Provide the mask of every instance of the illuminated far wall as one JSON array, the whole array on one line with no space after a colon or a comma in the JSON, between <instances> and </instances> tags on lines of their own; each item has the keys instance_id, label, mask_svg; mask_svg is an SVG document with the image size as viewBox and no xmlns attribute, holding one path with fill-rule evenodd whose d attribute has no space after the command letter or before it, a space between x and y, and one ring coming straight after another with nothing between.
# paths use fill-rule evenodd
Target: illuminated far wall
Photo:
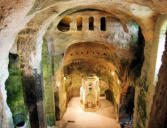
<instances>
[{"instance_id":1,"label":"illuminated far wall","mask_svg":"<svg viewBox=\"0 0 167 128\"><path fill-rule=\"evenodd\" d=\"M162 63L162 60L161 60L163 53L165 49L165 43L166 37L167 25L167 21L165 21L165 23L161 26L159 38L158 49L157 54L156 65L155 72L154 81L155 85L154 83L155 86L158 80L158 75L160 67Z\"/></svg>"}]
</instances>

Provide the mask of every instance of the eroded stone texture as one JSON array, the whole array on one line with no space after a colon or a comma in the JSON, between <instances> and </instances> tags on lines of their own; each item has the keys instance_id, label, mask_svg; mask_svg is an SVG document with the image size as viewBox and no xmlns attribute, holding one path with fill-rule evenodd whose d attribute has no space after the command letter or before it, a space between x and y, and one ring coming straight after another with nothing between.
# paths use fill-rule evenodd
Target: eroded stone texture
<instances>
[{"instance_id":1,"label":"eroded stone texture","mask_svg":"<svg viewBox=\"0 0 167 128\"><path fill-rule=\"evenodd\" d=\"M145 65L151 65L150 61L151 55L149 55L151 52L152 42L155 23L158 15L163 13L167 13L167 2L164 0L120 0L114 0L110 1L102 0L94 0L88 1L82 0L78 1L74 0L65 1L45 0L36 0L35 4L33 5L34 0L23 0L25 1L15 0L11 1L1 0L0 3L0 35L1 40L0 43L1 47L0 48L0 61L2 62L0 66L1 71L0 74L1 94L3 93L1 100L2 100L2 108L4 108L6 99L4 94L4 84L7 77L7 66L8 60L7 58L9 51L13 44L16 36L22 27L23 28L26 23L31 19L31 20L23 30L19 34L17 37L18 40L16 42L26 46L22 50L22 57L24 57L23 62L24 67L25 65L27 72L30 68L31 71L31 66L30 61L34 61L36 59L41 59L40 56L37 57L33 60L31 60L30 53L32 55L39 54L35 51L39 48L36 47L36 43L40 43L35 39L42 40L43 34L40 34L46 32L48 27L52 22L56 23L67 14L71 14L77 11L87 8L102 10L109 13L113 14L116 18L121 19L123 26L126 31L126 27L127 19L129 20L133 19L138 23L141 28L147 44L148 43L150 44L145 47L145 61L144 68L141 73L148 78L148 84L152 85L151 79L149 80L152 75L147 75L147 73L153 73L146 70L150 67ZM0 117L4 116L3 117L4 121L6 122L6 115L0 113ZM5 123L2 123L5 127L8 125ZM145 77L141 77L141 79L145 80ZM25 15L29 12L29 16ZM150 98L145 97L145 98L150 100ZM149 89L151 93L153 90ZM63 37L62 34L58 35ZM137 91L142 90L141 88ZM32 5L34 7L31 9ZM58 16L57 14L61 14ZM146 111L148 112L148 108Z\"/></svg>"},{"instance_id":2,"label":"eroded stone texture","mask_svg":"<svg viewBox=\"0 0 167 128\"><path fill-rule=\"evenodd\" d=\"M159 73L158 77L158 81L156 85L155 92L153 100L153 103L151 111L150 119L149 124L149 128L167 128L167 92L166 94L167 86L167 82L166 80L167 76L166 72L167 62L167 33L166 31L166 36L165 51L163 53L162 59L162 63Z\"/></svg>"},{"instance_id":3,"label":"eroded stone texture","mask_svg":"<svg viewBox=\"0 0 167 128\"><path fill-rule=\"evenodd\" d=\"M9 64L8 68L9 70L9 76L6 82L5 83L6 86L5 87L7 94L7 103L12 113L13 121L14 125L18 125L18 117L22 118L26 123L28 122L27 119L27 112L25 108L23 95L23 91L21 79L21 75L20 68L19 59L18 55L14 54L9 54Z\"/></svg>"},{"instance_id":4,"label":"eroded stone texture","mask_svg":"<svg viewBox=\"0 0 167 128\"><path fill-rule=\"evenodd\" d=\"M1 112L0 117L0 128L4 128L2 127L7 128L8 124L7 123L7 119L5 111L4 102L3 96L1 92L0 93L0 102L1 100L0 105L0 114Z\"/></svg>"},{"instance_id":5,"label":"eroded stone texture","mask_svg":"<svg viewBox=\"0 0 167 128\"><path fill-rule=\"evenodd\" d=\"M112 45L107 43L93 42L82 42L80 43L76 43L68 47L66 51L63 63L63 68L62 73L64 78L62 78L63 83L59 78L59 80L61 89L59 93L61 94L60 101L60 110L62 114L65 109L66 109L66 106L62 107L65 103L67 104L71 99L71 98L75 96L79 96L79 91L81 86L82 80L83 77L89 75L89 74L93 74L97 75L100 79L100 88L101 92L99 93L103 95L106 94L108 98L113 104L115 111L115 113L117 113L120 100L120 93L124 93L123 92L128 86L132 84L131 80L126 76L128 71L122 68L126 65L128 70L129 63L133 60L117 56L117 52ZM122 58L124 62L124 66L123 67L123 63L120 62ZM125 51L120 49L120 53ZM118 114L116 116L112 118L118 118ZM121 82L124 81L123 83Z\"/></svg>"},{"instance_id":6,"label":"eroded stone texture","mask_svg":"<svg viewBox=\"0 0 167 128\"><path fill-rule=\"evenodd\" d=\"M30 17L28 18L27 16L25 19L25 16L31 7L33 3L33 0L27 1L20 1L20 2L16 0L12 1L1 0L0 3L0 39L1 37L0 44L0 87L1 85L0 89L2 98L3 99L1 103L3 110L0 114L2 122L1 124L0 122L0 127L5 128L12 128L13 126L12 116L10 111L7 105L6 100L6 93L4 85L5 87L5 82L8 76L8 57L9 51L13 44L17 33L27 22Z\"/></svg>"},{"instance_id":7,"label":"eroded stone texture","mask_svg":"<svg viewBox=\"0 0 167 128\"><path fill-rule=\"evenodd\" d=\"M32 76L28 76L24 74L21 75L23 75L22 77L23 87L24 93L25 103L27 106L30 118L30 123L32 128L45 128L46 126L45 112L44 105L44 96L43 83L43 79L41 75L37 74L37 73L35 70L34 73Z\"/></svg>"},{"instance_id":8,"label":"eroded stone texture","mask_svg":"<svg viewBox=\"0 0 167 128\"><path fill-rule=\"evenodd\" d=\"M0 64L1 64L0 68L1 72L0 73L0 100L2 113L1 111L0 116L2 123L1 125L0 123L0 127L4 128L13 127L13 121L11 112L7 104L6 99L7 97L5 87L5 82L8 76L8 69L7 71L8 65L8 58L6 58L2 61L1 59L1 63Z\"/></svg>"},{"instance_id":9,"label":"eroded stone texture","mask_svg":"<svg viewBox=\"0 0 167 128\"><path fill-rule=\"evenodd\" d=\"M49 55L48 46L46 42L44 42L42 48L42 62L43 78L44 93L45 97L44 95L45 101L45 107L46 115L47 125L51 126L55 125L55 110L54 93L54 86L56 81L55 80L55 75L54 77L55 71L54 67L55 67L53 56L50 53Z\"/></svg>"},{"instance_id":10,"label":"eroded stone texture","mask_svg":"<svg viewBox=\"0 0 167 128\"><path fill-rule=\"evenodd\" d=\"M143 65L140 79L136 82L135 95L135 99L134 118L134 127L136 127L138 126L139 128L148 127L148 123L150 116L151 107L154 93L155 86L156 66L158 47L164 43L160 38L164 32L161 32L165 29L163 27L165 26L166 22L166 15L160 15L156 23L156 28L154 34L154 40L152 44L147 42L145 42L144 55L144 61ZM140 108L138 110L138 107L137 102L139 102L139 98L141 102L142 101L143 104L140 104ZM146 106L146 108L144 107L142 106ZM145 117L145 121L143 120ZM143 90L141 91L138 90ZM144 125L145 123L145 127ZM140 112L139 110L140 109Z\"/></svg>"}]
</instances>

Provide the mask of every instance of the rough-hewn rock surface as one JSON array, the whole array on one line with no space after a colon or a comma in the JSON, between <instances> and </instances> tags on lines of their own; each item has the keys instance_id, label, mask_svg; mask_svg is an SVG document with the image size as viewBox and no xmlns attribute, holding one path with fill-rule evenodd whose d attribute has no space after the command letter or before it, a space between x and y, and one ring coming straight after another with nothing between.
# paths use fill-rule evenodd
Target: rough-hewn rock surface
<instances>
[{"instance_id":1,"label":"rough-hewn rock surface","mask_svg":"<svg viewBox=\"0 0 167 128\"><path fill-rule=\"evenodd\" d=\"M167 86L167 80L166 82L167 75L166 71L167 63L167 31L166 33L166 39L165 50L162 57L162 63L159 73L158 78L158 82L156 86L155 93L153 100L153 103L150 117L149 128L167 128L167 92L166 94Z\"/></svg>"},{"instance_id":2,"label":"rough-hewn rock surface","mask_svg":"<svg viewBox=\"0 0 167 128\"><path fill-rule=\"evenodd\" d=\"M36 62L36 60L40 61L40 57L41 43L44 34L47 30L47 27L52 23L56 24L60 19L66 15L73 13L82 9L92 8L105 11L105 12L113 14L116 18L120 19L124 27L126 23L130 20L134 20L140 25L141 29L147 43L151 43L145 47L145 65L149 65L150 57L150 53L152 45L153 33L154 33L155 23L159 14L167 14L167 0L105 0L93 0L89 1L81 0L76 1L76 0L28 0L0 0L0 62L0 122L0 127L4 128L9 127L8 120L8 115L11 115L9 110L6 104L6 95L4 87L5 81L8 76L8 57L9 51L17 53L17 42L19 45L19 54L24 63L25 70L29 68ZM164 71L161 70L160 77L157 88L161 88L160 85L164 85L163 81L165 78L165 59L164 62ZM159 91L155 97L159 97L157 102L162 102L161 96L163 96L163 92L159 94ZM154 102L153 109L155 111L161 106L156 106ZM141 74L147 74L146 67ZM163 106L160 113L165 112ZM152 114L156 116L156 113L152 112ZM16 38L16 44L14 44ZM33 58L34 55L38 55ZM161 121L158 118L157 121ZM36 58L39 57L39 60ZM24 29L21 31L19 30Z\"/></svg>"},{"instance_id":3,"label":"rough-hewn rock surface","mask_svg":"<svg viewBox=\"0 0 167 128\"><path fill-rule=\"evenodd\" d=\"M3 127L5 128L7 124L7 122L6 117L7 119L5 112L5 110L3 109L5 109L3 104L4 104L3 100L3 96L1 92L0 93L0 102L1 100L0 105L0 114L1 112L0 117L0 128L4 128Z\"/></svg>"},{"instance_id":4,"label":"rough-hewn rock surface","mask_svg":"<svg viewBox=\"0 0 167 128\"><path fill-rule=\"evenodd\" d=\"M14 43L14 41L18 32L19 32L26 23L30 17L26 17L26 15L30 9L33 3L33 0L23 0L25 1L16 0L12 1L8 0L1 0L0 3L0 46L0 94L1 96L0 101L1 105L0 106L1 110L3 110L4 111L0 112L0 121L1 119L2 123L0 123L0 128L8 128L13 127L12 122L12 116L10 111L7 105L6 100L6 93L4 83L5 85L5 80L7 79L8 75L8 55L11 48ZM16 53L16 50L12 51Z\"/></svg>"}]
</instances>

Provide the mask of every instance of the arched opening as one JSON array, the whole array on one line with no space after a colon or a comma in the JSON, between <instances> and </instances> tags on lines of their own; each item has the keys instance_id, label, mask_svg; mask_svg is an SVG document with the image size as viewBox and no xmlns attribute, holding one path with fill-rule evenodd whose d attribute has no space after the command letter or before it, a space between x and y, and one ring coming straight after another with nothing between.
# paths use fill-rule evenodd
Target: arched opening
<instances>
[{"instance_id":1,"label":"arched opening","mask_svg":"<svg viewBox=\"0 0 167 128\"><path fill-rule=\"evenodd\" d=\"M135 88L133 86L129 86L125 92L121 95L121 104L119 112L119 121L122 126L128 126L126 127L131 126L132 126L133 120L134 104Z\"/></svg>"},{"instance_id":2,"label":"arched opening","mask_svg":"<svg viewBox=\"0 0 167 128\"><path fill-rule=\"evenodd\" d=\"M142 36L142 31L140 27L136 24L133 25L138 28L138 33L135 35L134 33L133 38L136 46L132 49L134 53L135 57L131 63L130 66L130 68L134 74L134 82L141 74L141 70L143 65L144 59L144 54L145 40L143 34Z\"/></svg>"},{"instance_id":3,"label":"arched opening","mask_svg":"<svg viewBox=\"0 0 167 128\"><path fill-rule=\"evenodd\" d=\"M100 19L100 30L102 31L106 31L106 19L107 18L103 17L101 18Z\"/></svg>"},{"instance_id":4,"label":"arched opening","mask_svg":"<svg viewBox=\"0 0 167 128\"><path fill-rule=\"evenodd\" d=\"M61 62L61 67L55 76L53 76L55 80L54 91L56 120L60 120L65 119L68 125L75 125L77 121L75 120L73 116L69 116L69 113L74 113L75 116L79 112L84 112L80 104L80 89L82 85L82 79L91 74L93 74L99 77L100 83L100 98L100 103L102 107L98 109L102 112L101 115L103 114L103 110L111 115L103 115L115 120L119 118L120 102L120 95L124 88L124 86L128 87L134 84L133 82L140 76L142 66L144 58L144 38L141 32L140 28L135 22L131 22L127 24L128 32L125 32L119 20L115 20L111 23L113 26L111 36L114 37L113 42L115 43L111 44L108 42L83 42L73 43L74 40L81 40L85 38L83 33L81 37L78 33L71 36L67 35L69 33L63 33L63 39L61 38L62 36L58 37L59 33L58 31L52 38L52 35L47 37L48 39L48 43L52 44L53 49L54 47L53 54L54 56L61 53L64 58L62 64ZM129 121L133 113L133 105L134 99L127 99L127 103L126 106L124 110ZM105 107L105 103L111 107L109 113ZM134 94L134 91L128 91L127 97ZM112 67L121 65L121 67L116 69ZM61 49L64 44L69 44L63 49ZM66 49L71 49L69 48L74 47L69 51ZM91 103L87 106L93 106ZM121 72L116 70L121 69ZM96 61L101 60L100 63ZM77 117L81 117L78 114ZM88 90L91 92L92 89ZM50 43L49 41L54 41ZM112 51L114 53L111 55ZM113 58L116 57L120 59ZM114 49L117 48L117 51ZM113 62L113 66L111 66ZM129 102L129 106L127 105ZM76 106L80 106L76 108ZM55 57L54 62L55 64ZM93 100L94 98L90 99ZM84 113L81 114L84 115Z\"/></svg>"},{"instance_id":5,"label":"arched opening","mask_svg":"<svg viewBox=\"0 0 167 128\"><path fill-rule=\"evenodd\" d=\"M89 30L94 30L94 17L89 17Z\"/></svg>"},{"instance_id":6,"label":"arched opening","mask_svg":"<svg viewBox=\"0 0 167 128\"><path fill-rule=\"evenodd\" d=\"M59 87L59 93L60 115L61 119L69 123L66 125L71 125L75 127L76 123L82 124L84 120L84 123L90 125L96 126L100 125L94 123L98 119L105 122L107 117L110 121L113 120L114 124L108 123L105 125L116 126L120 125L115 122L118 116L119 92L119 88L116 88L120 85L117 74L111 76L111 72L107 68L115 71L114 67L108 60L111 56L111 52L107 46L106 47L104 42L100 44L95 42L83 42L81 43L77 43L70 45L67 49L65 53L62 69L57 77L57 84ZM94 77L99 79L99 85L100 89L99 96L100 100L96 100L96 98L98 91L96 84L94 84ZM90 111L93 113L90 115L84 111ZM94 114L98 114L93 119L92 117ZM92 122L88 123L89 119L92 119ZM96 50L100 50L97 55ZM88 60L82 60L86 57ZM93 66L95 62L98 65ZM106 61L105 67L103 62ZM98 55L99 59L95 59ZM89 60L89 61L93 63L86 62ZM77 119L74 119L76 115ZM70 114L72 111L73 115ZM82 115L83 117L78 116ZM101 59L104 61L100 61ZM106 71L104 72L100 70Z\"/></svg>"},{"instance_id":7,"label":"arched opening","mask_svg":"<svg viewBox=\"0 0 167 128\"><path fill-rule=\"evenodd\" d=\"M106 99L109 100L114 106L115 102L114 95L112 91L113 90L108 89L105 91Z\"/></svg>"},{"instance_id":8,"label":"arched opening","mask_svg":"<svg viewBox=\"0 0 167 128\"><path fill-rule=\"evenodd\" d=\"M59 31L65 32L70 30L70 26L71 18L69 16L65 16L58 24L57 27Z\"/></svg>"},{"instance_id":9,"label":"arched opening","mask_svg":"<svg viewBox=\"0 0 167 128\"><path fill-rule=\"evenodd\" d=\"M102 99L101 102L102 107L101 108L105 107L105 103L110 106L110 110L109 115L107 114L103 117L109 117L115 120L118 118L119 110L120 93L121 83L126 82L126 73L125 76L125 80L122 79L124 71L129 68L128 66L132 64L132 68L134 68L134 71L137 64L130 63L135 61L128 56L132 49L135 51L140 44L137 44L138 38L137 34L138 30L138 25L134 24L131 25L132 29L131 34L124 32L124 31L120 22L117 19L115 27L120 29L113 29L112 38L114 35L115 46L109 42L81 42L73 49L71 53L66 53L67 46L71 46L77 40L70 37L76 37L75 33L67 36L62 34L68 34L70 33L58 33L59 31L56 31L58 34L54 34L47 38L47 41L44 40L43 47L42 59L43 71L45 95L45 99L46 103L45 105L47 121L47 125L54 125L55 117L56 115L56 120L62 119L65 114L64 114L67 110L69 105L73 98L80 96L80 88L82 84L82 78L91 75L89 74L94 74L99 77L101 85L100 90L101 90L100 95ZM63 57L69 55L67 61L65 58L60 68L55 66L55 62L60 62L60 60L55 58L58 54ZM75 122L74 118L69 118L66 122ZM135 54L144 55L141 53L143 46L142 41L140 52ZM94 27L94 18L89 25ZM84 41L82 39L84 35L83 33L78 40ZM56 37L56 42L53 37L58 35L61 40ZM126 53L129 53L126 59L123 58ZM104 115L102 108L101 110L102 113L97 113L100 115ZM122 49L124 43L128 47ZM48 49L53 47L53 53ZM121 56L123 59L121 61L117 58ZM133 36L132 40L125 40L128 38L129 39ZM129 75L130 70L127 70L127 74ZM93 106L93 104L89 104L88 107ZM135 44L135 48L130 47ZM116 47L117 47L119 51L115 51ZM90 93L94 89L89 89ZM78 111L78 109L75 109L74 112ZM118 39L116 33L120 37ZM122 68L118 68L121 64ZM123 69L120 73L119 69ZM122 41L125 36L126 39ZM55 73L57 69L59 72ZM80 108L78 112L82 111ZM46 46L49 44L51 46ZM119 55L115 53L120 53ZM130 60L125 60L128 58ZM55 106L52 104L55 103ZM90 39L84 38L88 40ZM105 113L107 113L106 109ZM119 125L118 123L115 125ZM141 60L137 61L140 62ZM91 102L93 98L92 97Z\"/></svg>"},{"instance_id":10,"label":"arched opening","mask_svg":"<svg viewBox=\"0 0 167 128\"><path fill-rule=\"evenodd\" d=\"M77 20L77 30L80 31L82 30L82 17L80 16L78 16L76 20Z\"/></svg>"}]
</instances>

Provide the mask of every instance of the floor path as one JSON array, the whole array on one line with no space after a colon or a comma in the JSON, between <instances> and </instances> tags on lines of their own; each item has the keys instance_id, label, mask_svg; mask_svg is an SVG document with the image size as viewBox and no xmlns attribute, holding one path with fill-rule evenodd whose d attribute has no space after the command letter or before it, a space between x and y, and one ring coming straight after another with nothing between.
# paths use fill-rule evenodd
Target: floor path
<instances>
[{"instance_id":1,"label":"floor path","mask_svg":"<svg viewBox=\"0 0 167 128\"><path fill-rule=\"evenodd\" d=\"M59 122L59 128L120 128L120 126L118 122L113 118L114 116L113 107L111 103L107 100L103 98L104 99L100 99L100 108L95 112L86 112L81 108L79 100L80 100L79 97L76 97L72 98L68 105L67 111L65 113L61 122Z\"/></svg>"}]
</instances>

